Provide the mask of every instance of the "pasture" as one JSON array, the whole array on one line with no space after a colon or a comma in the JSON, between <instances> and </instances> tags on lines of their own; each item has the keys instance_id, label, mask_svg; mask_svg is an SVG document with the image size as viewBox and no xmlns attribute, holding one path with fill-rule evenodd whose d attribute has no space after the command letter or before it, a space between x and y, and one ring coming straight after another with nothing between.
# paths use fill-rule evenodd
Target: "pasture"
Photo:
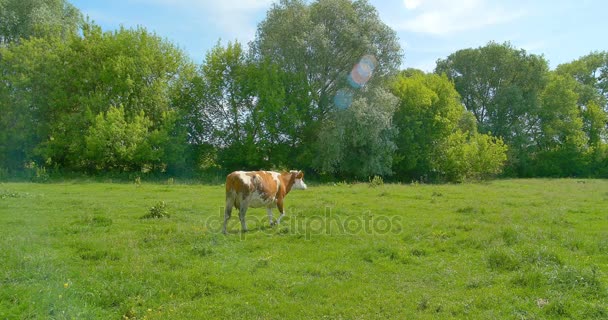
<instances>
[{"instance_id":1,"label":"pasture","mask_svg":"<svg viewBox=\"0 0 608 320\"><path fill-rule=\"evenodd\" d=\"M227 236L220 233L224 195L223 186L173 184L72 182L47 184L0 183L0 319L201 319L226 318L271 319L475 318L543 319L552 318L606 319L608 310L608 180L501 180L484 183L453 185L383 185L371 188L368 184L310 185L307 191L292 191L285 200L287 215L280 226L269 228L265 209L250 209L247 214L250 233L240 234L238 216L234 211ZM169 218L143 219L159 201L164 201Z\"/></svg>"}]
</instances>

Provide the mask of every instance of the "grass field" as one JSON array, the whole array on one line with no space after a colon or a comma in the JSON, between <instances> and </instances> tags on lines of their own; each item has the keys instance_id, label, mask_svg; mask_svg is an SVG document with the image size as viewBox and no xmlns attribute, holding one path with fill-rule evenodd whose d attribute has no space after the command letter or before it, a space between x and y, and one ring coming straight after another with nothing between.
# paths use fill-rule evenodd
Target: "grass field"
<instances>
[{"instance_id":1,"label":"grass field","mask_svg":"<svg viewBox=\"0 0 608 320\"><path fill-rule=\"evenodd\" d=\"M543 319L550 318L608 319L608 180L503 180L486 183L455 185L387 185L371 188L367 184L310 186L307 191L294 191L286 198L287 216L280 227L269 228L265 209L248 210L249 233L240 234L236 212L231 219L229 235L219 234L224 187L174 184L58 183L50 184L0 183L0 319L201 319L224 318L272 319L473 318ZM170 218L142 219L158 201L164 201Z\"/></svg>"}]
</instances>

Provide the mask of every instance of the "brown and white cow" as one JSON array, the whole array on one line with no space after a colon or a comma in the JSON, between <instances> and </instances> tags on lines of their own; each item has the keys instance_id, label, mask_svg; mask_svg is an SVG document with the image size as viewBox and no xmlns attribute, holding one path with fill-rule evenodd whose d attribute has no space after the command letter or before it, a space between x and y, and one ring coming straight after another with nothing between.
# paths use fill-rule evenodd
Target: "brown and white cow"
<instances>
[{"instance_id":1,"label":"brown and white cow","mask_svg":"<svg viewBox=\"0 0 608 320\"><path fill-rule=\"evenodd\" d=\"M276 205L280 213L277 223L278 225L281 219L284 215L284 197L293 189L300 189L305 190L307 187L303 180L303 172L299 171L292 171L280 173L271 171L236 171L229 174L226 179L226 204L223 228L223 232L226 233L227 220L231 217L232 208L235 207L239 209L239 214L242 230L247 231L245 216L248 207L257 208L263 207L267 208L270 224L274 224L272 212L272 207Z\"/></svg>"}]
</instances>

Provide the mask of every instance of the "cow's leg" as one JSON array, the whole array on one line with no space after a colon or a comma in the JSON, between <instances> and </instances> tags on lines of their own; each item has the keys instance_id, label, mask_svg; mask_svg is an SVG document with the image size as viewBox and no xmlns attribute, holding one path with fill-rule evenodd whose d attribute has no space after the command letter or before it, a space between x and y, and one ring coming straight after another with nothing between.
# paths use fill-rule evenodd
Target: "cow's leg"
<instances>
[{"instance_id":1,"label":"cow's leg","mask_svg":"<svg viewBox=\"0 0 608 320\"><path fill-rule=\"evenodd\" d=\"M282 198L281 200L280 198L278 202L277 200L277 207L280 213L280 216L278 218L276 223L277 225L281 223L280 222L284 215L284 210Z\"/></svg>"},{"instance_id":2,"label":"cow's leg","mask_svg":"<svg viewBox=\"0 0 608 320\"><path fill-rule=\"evenodd\" d=\"M239 212L239 217L241 224L242 231L245 232L247 231L247 225L246 227L245 217L247 209L247 205L242 204L240 207Z\"/></svg>"},{"instance_id":3,"label":"cow's leg","mask_svg":"<svg viewBox=\"0 0 608 320\"><path fill-rule=\"evenodd\" d=\"M269 222L271 226L274 225L272 210L272 208L267 208L267 215L268 213Z\"/></svg>"},{"instance_id":4,"label":"cow's leg","mask_svg":"<svg viewBox=\"0 0 608 320\"><path fill-rule=\"evenodd\" d=\"M227 223L231 216L231 214L233 206L233 201L234 200L230 199L226 201L226 203L224 215L223 233L226 234L227 232Z\"/></svg>"}]
</instances>

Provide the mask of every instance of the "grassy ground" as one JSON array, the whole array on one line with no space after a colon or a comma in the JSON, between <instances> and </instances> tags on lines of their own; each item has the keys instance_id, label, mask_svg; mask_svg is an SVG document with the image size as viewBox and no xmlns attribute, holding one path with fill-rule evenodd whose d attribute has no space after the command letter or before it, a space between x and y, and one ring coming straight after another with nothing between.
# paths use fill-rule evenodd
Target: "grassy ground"
<instances>
[{"instance_id":1,"label":"grassy ground","mask_svg":"<svg viewBox=\"0 0 608 320\"><path fill-rule=\"evenodd\" d=\"M0 318L109 319L127 318L168 319L253 318L265 319L304 318L423 318L511 318L532 319L553 318L606 319L608 313L608 180L508 180L477 184L451 185L388 185L372 188L365 184L315 186L291 193L286 200L288 216L279 227L269 228L265 209L251 209L248 213L250 233L240 234L235 211L227 237L219 233L223 186L145 184L73 183L52 184L0 183ZM142 219L158 201L165 201L170 218Z\"/></svg>"}]
</instances>

